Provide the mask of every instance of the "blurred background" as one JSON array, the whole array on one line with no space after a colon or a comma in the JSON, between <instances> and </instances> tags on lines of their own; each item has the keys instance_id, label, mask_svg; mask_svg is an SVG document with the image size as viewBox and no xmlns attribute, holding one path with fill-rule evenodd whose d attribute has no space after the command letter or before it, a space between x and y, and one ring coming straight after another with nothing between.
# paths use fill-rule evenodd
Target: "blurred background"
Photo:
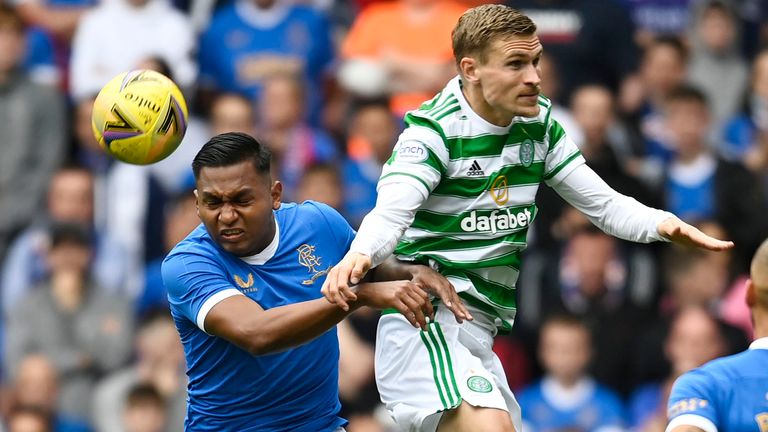
<instances>
[{"instance_id":1,"label":"blurred background","mask_svg":"<svg viewBox=\"0 0 768 432\"><path fill-rule=\"evenodd\" d=\"M0 414L4 432L157 432L182 430L186 398L183 351L168 310L159 270L163 256L197 224L189 164L208 137L228 130L252 133L273 149L273 175L284 183L285 201L320 200L339 210L355 228L375 203L375 184L403 126L402 115L436 93L455 73L449 34L461 12L484 1L420 0L3 0L0 7L0 332L2 347ZM523 410L527 431L664 431L666 396L676 376L715 357L746 349L752 325L743 298L749 258L768 230L768 4L761 0L510 0L534 20L546 52L541 64L544 94L553 99L555 115L590 164L612 187L649 205L667 209L710 234L736 241L733 252L711 253L659 245L634 245L605 235L543 185L538 195L539 215L530 234L519 286L519 313L512 333L497 337L495 348ZM192 108L188 131L180 148L167 160L145 168L118 163L101 152L91 133L90 116L95 93L114 75L133 68L152 68L172 77L182 88ZM393 428L378 398L372 371L377 313L362 309L340 325L341 358L340 391L349 432L384 432Z\"/></svg>"}]
</instances>

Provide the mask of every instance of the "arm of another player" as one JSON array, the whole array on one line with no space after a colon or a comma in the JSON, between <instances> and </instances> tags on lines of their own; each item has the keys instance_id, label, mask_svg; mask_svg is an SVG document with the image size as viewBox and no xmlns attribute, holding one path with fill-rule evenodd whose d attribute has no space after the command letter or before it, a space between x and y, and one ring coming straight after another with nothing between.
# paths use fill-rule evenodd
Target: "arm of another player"
<instances>
[{"instance_id":1,"label":"arm of another player","mask_svg":"<svg viewBox=\"0 0 768 432\"><path fill-rule=\"evenodd\" d=\"M443 303L454 315L459 324L465 320L472 320L473 318L462 301L459 297L453 285L442 275L428 266L399 260L392 255L380 265L375 268L369 275L373 281L385 281L406 279L416 283L428 292L440 298Z\"/></svg>"},{"instance_id":2,"label":"arm of another player","mask_svg":"<svg viewBox=\"0 0 768 432\"><path fill-rule=\"evenodd\" d=\"M426 198L421 191L409 183L387 183L379 188L376 206L364 219L349 251L339 263L330 270L321 290L328 301L347 311L348 306L347 302L356 299L351 286L359 283L370 269L377 266L392 254L401 236L413 221L417 209Z\"/></svg>"},{"instance_id":3,"label":"arm of another player","mask_svg":"<svg viewBox=\"0 0 768 432\"><path fill-rule=\"evenodd\" d=\"M671 213L647 207L630 197L618 193L609 186L587 165L581 164L568 173L562 180L551 185L560 196L587 216L591 222L607 233L626 240L645 243L653 241L667 240L687 246L693 246L716 251L733 248L733 242L719 240L706 235L696 228L682 221Z\"/></svg>"},{"instance_id":4,"label":"arm of another player","mask_svg":"<svg viewBox=\"0 0 768 432\"><path fill-rule=\"evenodd\" d=\"M350 311L344 311L322 298L314 300L287 305L265 310L258 303L243 295L236 295L223 299L211 308L204 320L204 332L223 338L256 356L279 352L304 344L320 336L345 318L351 311L363 306L367 306L379 309L394 308L400 312L416 327L426 328L426 316L433 316L433 310L427 294L418 284L407 281L359 284L357 288L357 300L352 302Z\"/></svg>"},{"instance_id":5,"label":"arm of another player","mask_svg":"<svg viewBox=\"0 0 768 432\"><path fill-rule=\"evenodd\" d=\"M668 424L665 432L717 432L719 423L716 409L717 397L716 384L712 376L701 369L695 369L684 374L675 381L667 403L667 410Z\"/></svg>"}]
</instances>

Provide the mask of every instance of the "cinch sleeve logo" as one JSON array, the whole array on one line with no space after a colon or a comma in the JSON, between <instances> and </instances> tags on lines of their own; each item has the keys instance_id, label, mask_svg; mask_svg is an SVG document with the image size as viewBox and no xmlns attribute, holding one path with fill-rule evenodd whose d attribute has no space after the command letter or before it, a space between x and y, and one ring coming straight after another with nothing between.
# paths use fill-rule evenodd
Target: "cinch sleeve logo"
<instances>
[{"instance_id":1,"label":"cinch sleeve logo","mask_svg":"<svg viewBox=\"0 0 768 432\"><path fill-rule=\"evenodd\" d=\"M399 162L412 163L419 163L427 160L429 154L425 145L417 141L407 141L402 143L397 147L395 160Z\"/></svg>"}]
</instances>

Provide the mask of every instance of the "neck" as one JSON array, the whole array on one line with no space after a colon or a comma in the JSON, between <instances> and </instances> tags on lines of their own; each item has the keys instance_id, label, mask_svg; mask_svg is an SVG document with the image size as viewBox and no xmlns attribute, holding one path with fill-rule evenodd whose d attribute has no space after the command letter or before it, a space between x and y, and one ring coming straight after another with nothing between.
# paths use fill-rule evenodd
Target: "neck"
<instances>
[{"instance_id":1,"label":"neck","mask_svg":"<svg viewBox=\"0 0 768 432\"><path fill-rule=\"evenodd\" d=\"M84 277L81 272L73 271L61 271L53 274L51 281L53 296L59 306L64 310L70 312L76 310L80 305L82 301L84 292Z\"/></svg>"},{"instance_id":2,"label":"neck","mask_svg":"<svg viewBox=\"0 0 768 432\"><path fill-rule=\"evenodd\" d=\"M580 381L580 376L553 376L554 380L564 388L567 389L571 389Z\"/></svg>"},{"instance_id":3,"label":"neck","mask_svg":"<svg viewBox=\"0 0 768 432\"><path fill-rule=\"evenodd\" d=\"M752 308L752 314L754 326L754 339L758 339L768 337L768 311L763 310L758 307Z\"/></svg>"},{"instance_id":4,"label":"neck","mask_svg":"<svg viewBox=\"0 0 768 432\"><path fill-rule=\"evenodd\" d=\"M677 158L678 162L684 164L688 164L696 160L696 159L705 152L702 150L696 150L688 152L679 153Z\"/></svg>"},{"instance_id":5,"label":"neck","mask_svg":"<svg viewBox=\"0 0 768 432\"><path fill-rule=\"evenodd\" d=\"M472 109L476 113L482 118L492 124L497 126L504 127L509 126L515 114L509 113L502 113L490 106L485 99L482 93L482 89L478 86L473 86L466 83L462 88L462 92L465 98Z\"/></svg>"}]
</instances>

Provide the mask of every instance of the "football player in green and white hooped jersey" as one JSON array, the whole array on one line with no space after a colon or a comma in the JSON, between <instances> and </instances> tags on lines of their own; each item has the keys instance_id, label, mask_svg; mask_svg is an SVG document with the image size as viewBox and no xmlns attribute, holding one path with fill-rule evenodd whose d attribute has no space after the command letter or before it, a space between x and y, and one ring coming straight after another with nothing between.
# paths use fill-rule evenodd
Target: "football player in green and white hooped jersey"
<instances>
[{"instance_id":1,"label":"football player in green and white hooped jersey","mask_svg":"<svg viewBox=\"0 0 768 432\"><path fill-rule=\"evenodd\" d=\"M350 286L358 282L370 267L376 266L393 253L401 259L427 262L442 273L466 303L466 308L443 294L434 317L422 331L414 328L399 314L385 314L379 322L376 352L376 378L381 397L402 431L520 431L520 413L499 361L492 351L492 338L499 329L509 329L515 316L515 286L528 228L538 212L534 200L538 187L543 181L607 233L636 242L672 241L713 250L729 249L733 243L712 239L669 213L647 207L610 189L586 164L577 148L551 114L551 102L540 94L539 61L542 51L534 22L517 10L501 5L486 5L471 9L461 17L453 32L453 47L459 73L438 95L404 117L408 127L401 135L379 181L377 206L366 216L347 256L330 271L322 290L327 299L345 309L347 300L356 298Z\"/></svg>"}]
</instances>

